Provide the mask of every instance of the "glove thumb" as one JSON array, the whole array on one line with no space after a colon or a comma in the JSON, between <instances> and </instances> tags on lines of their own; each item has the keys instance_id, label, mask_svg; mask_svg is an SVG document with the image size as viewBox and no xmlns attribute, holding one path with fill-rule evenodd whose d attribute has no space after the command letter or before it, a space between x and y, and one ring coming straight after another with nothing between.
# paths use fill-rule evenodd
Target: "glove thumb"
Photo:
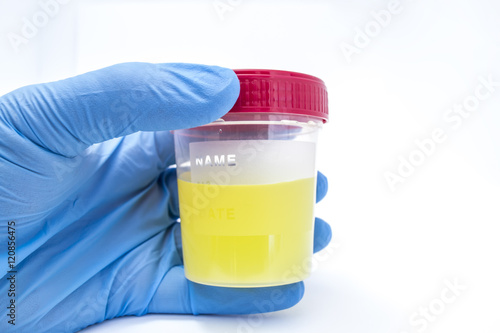
<instances>
[{"instance_id":1,"label":"glove thumb","mask_svg":"<svg viewBox=\"0 0 500 333\"><path fill-rule=\"evenodd\" d=\"M35 143L56 153L69 157L74 156L93 144L140 131L160 131L193 127L214 121L230 110L239 95L239 82L234 72L230 69L213 66L180 63L164 64L134 63L123 63L56 82L34 85L21 88L0 98L0 116L20 133Z\"/></svg>"}]
</instances>

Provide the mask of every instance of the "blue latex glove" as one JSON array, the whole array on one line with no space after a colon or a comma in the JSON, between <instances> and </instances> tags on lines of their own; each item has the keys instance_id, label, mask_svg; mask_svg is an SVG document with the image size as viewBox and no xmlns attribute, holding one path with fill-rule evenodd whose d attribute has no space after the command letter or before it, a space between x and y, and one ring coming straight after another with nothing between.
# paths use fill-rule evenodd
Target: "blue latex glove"
<instances>
[{"instance_id":1,"label":"blue latex glove","mask_svg":"<svg viewBox=\"0 0 500 333\"><path fill-rule=\"evenodd\" d=\"M168 130L198 126L216 120L231 108L239 94L239 84L234 72L228 69L201 65L128 63L114 66L61 81L24 87L0 98L0 276L0 332L72 332L113 317L151 313L244 314L285 309L297 303L303 295L303 283L275 287L246 289L203 286L186 280L183 269L177 191L175 169L167 167L175 163L172 135ZM16 326L8 325L8 301L7 248L9 221L15 221L16 265L15 284ZM323 248L330 241L331 231L326 223L317 218L315 229L315 251ZM320 200L326 193L326 178L319 174L317 196ZM273 298L281 301L272 303Z\"/></svg>"}]
</instances>

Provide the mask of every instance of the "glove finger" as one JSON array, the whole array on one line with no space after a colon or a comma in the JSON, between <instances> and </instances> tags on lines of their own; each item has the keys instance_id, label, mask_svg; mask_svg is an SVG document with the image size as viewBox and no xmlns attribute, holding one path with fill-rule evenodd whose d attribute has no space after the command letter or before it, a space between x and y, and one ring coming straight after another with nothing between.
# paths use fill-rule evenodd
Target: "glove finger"
<instances>
[{"instance_id":1,"label":"glove finger","mask_svg":"<svg viewBox=\"0 0 500 333\"><path fill-rule=\"evenodd\" d=\"M332 233L330 225L320 218L316 218L314 228L314 241L313 252L315 253L321 250L327 246L330 242L332 238Z\"/></svg>"},{"instance_id":2,"label":"glove finger","mask_svg":"<svg viewBox=\"0 0 500 333\"><path fill-rule=\"evenodd\" d=\"M177 220L180 216L179 209L178 186L177 181L176 168L170 168L163 172L160 178L163 187L167 190L170 195L169 200L169 217L173 220Z\"/></svg>"},{"instance_id":3,"label":"glove finger","mask_svg":"<svg viewBox=\"0 0 500 333\"><path fill-rule=\"evenodd\" d=\"M255 288L230 288L209 286L191 282L185 278L183 266L176 266L169 270L156 292L149 305L148 313L181 313L204 314L248 314L270 312L290 308L300 301L304 293L304 284L300 282L282 286Z\"/></svg>"},{"instance_id":4,"label":"glove finger","mask_svg":"<svg viewBox=\"0 0 500 333\"><path fill-rule=\"evenodd\" d=\"M316 202L320 202L326 195L328 190L328 181L326 176L320 172L318 170L317 176L316 195Z\"/></svg>"},{"instance_id":5,"label":"glove finger","mask_svg":"<svg viewBox=\"0 0 500 333\"><path fill-rule=\"evenodd\" d=\"M0 109L0 120L2 119L31 141L53 152L66 156L74 156L93 144L140 131L160 131L192 127L208 123L220 117L230 109L237 99L239 92L239 82L234 72L229 69L213 66L189 64L170 64L124 63L56 82L28 86L7 94L0 99L0 103L5 109Z\"/></svg>"},{"instance_id":6,"label":"glove finger","mask_svg":"<svg viewBox=\"0 0 500 333\"><path fill-rule=\"evenodd\" d=\"M98 155L102 153L106 156L107 166L106 170L99 170L107 173L111 173L116 177L115 181L122 185L122 192L136 191L139 188L143 188L158 180L162 186L177 198L177 187L172 187L171 184L164 184L167 178L163 179L163 174L169 166L175 164L174 139L170 131L161 131L157 132L140 132L132 134L116 140L110 140L92 147L93 153ZM119 141L109 149L100 149L101 147L111 146L115 141ZM109 195L122 195L115 192ZM175 179L175 168L172 173Z\"/></svg>"}]
</instances>

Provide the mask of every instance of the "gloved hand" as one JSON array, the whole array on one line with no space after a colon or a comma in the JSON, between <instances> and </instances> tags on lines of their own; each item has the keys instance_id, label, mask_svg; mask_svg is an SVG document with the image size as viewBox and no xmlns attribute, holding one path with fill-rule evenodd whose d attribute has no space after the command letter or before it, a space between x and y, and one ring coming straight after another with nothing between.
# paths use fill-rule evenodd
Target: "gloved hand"
<instances>
[{"instance_id":1,"label":"gloved hand","mask_svg":"<svg viewBox=\"0 0 500 333\"><path fill-rule=\"evenodd\" d=\"M168 130L192 127L208 123L220 117L232 107L239 93L239 82L233 71L223 68L200 65L128 63L114 66L61 81L24 87L0 98L0 268L1 332L73 332L103 320L120 316L153 313L245 314L284 309L296 304L303 296L303 283L276 287L245 289L204 286L186 280L183 269L177 191L175 168L167 168L175 163L172 135ZM15 327L7 323L10 300L7 296L11 283L6 275L9 221L15 221ZM327 245L331 237L330 226L317 218L315 228L315 251ZM320 174L318 178L317 195L319 201L326 193L326 178ZM269 299L278 293L282 302L270 304Z\"/></svg>"}]
</instances>

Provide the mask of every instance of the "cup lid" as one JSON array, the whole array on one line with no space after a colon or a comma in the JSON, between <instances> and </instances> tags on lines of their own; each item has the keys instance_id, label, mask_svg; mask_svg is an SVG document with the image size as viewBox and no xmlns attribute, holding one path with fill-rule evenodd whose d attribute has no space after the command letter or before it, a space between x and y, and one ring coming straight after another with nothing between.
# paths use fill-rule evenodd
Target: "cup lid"
<instances>
[{"instance_id":1,"label":"cup lid","mask_svg":"<svg viewBox=\"0 0 500 333\"><path fill-rule=\"evenodd\" d=\"M278 70L258 69L236 69L234 71L238 77L240 82L240 94L234 106L229 112L233 113L240 112L251 112L282 113L304 115L319 118L324 122L328 122L328 100L326 86L322 80L313 76L296 72Z\"/></svg>"}]
</instances>

